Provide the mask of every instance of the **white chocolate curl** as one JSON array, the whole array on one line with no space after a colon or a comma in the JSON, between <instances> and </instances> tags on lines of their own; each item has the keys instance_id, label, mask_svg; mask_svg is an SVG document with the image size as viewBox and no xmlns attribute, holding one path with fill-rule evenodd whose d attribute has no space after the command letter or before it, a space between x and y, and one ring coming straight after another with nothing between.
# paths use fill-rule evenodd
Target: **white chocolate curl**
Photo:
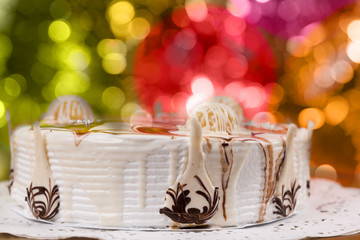
<instances>
[{"instance_id":1,"label":"white chocolate curl","mask_svg":"<svg viewBox=\"0 0 360 240\"><path fill-rule=\"evenodd\" d=\"M233 98L225 96L216 96L211 99L210 98L210 102L221 103L226 105L232 109L238 117L240 122L244 121L245 118L244 117L243 110L241 106Z\"/></svg>"},{"instance_id":2,"label":"white chocolate curl","mask_svg":"<svg viewBox=\"0 0 360 240\"><path fill-rule=\"evenodd\" d=\"M45 116L43 119L46 123L51 124L67 124L71 123L76 120L86 121L90 121L94 120L94 116L91 108L87 102L82 98L78 96L72 95L64 95L57 98L51 103Z\"/></svg>"},{"instance_id":3,"label":"white chocolate curl","mask_svg":"<svg viewBox=\"0 0 360 240\"><path fill-rule=\"evenodd\" d=\"M186 125L188 129L192 118L196 118L199 120L200 124L205 131L220 132L229 134L235 131L235 129L240 127L240 122L239 118L235 112L232 108L224 104L220 103L210 102L211 103L206 103L199 105L195 107L192 113L188 118Z\"/></svg>"}]
</instances>

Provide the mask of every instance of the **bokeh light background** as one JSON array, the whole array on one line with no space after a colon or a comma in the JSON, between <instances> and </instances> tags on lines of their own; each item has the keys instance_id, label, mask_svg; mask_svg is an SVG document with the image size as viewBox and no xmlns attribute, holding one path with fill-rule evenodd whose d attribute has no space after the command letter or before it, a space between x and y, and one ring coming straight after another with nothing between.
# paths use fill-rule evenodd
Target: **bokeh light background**
<instances>
[{"instance_id":1,"label":"bokeh light background","mask_svg":"<svg viewBox=\"0 0 360 240\"><path fill-rule=\"evenodd\" d=\"M243 106L246 118L261 122L293 122L306 128L308 120L313 120L315 124L311 157L311 172L313 176L322 176L336 180L346 185L360 186L360 56L360 1L350 0L140 0L93 1L89 0L0 0L0 179L7 179L9 170L9 126L7 122L7 110L11 118L11 129L22 123L32 123L39 119L52 100L64 94L76 94L86 99L99 116L127 119L135 112L154 118L169 117L182 119L196 105L218 95L231 96Z\"/></svg>"}]
</instances>

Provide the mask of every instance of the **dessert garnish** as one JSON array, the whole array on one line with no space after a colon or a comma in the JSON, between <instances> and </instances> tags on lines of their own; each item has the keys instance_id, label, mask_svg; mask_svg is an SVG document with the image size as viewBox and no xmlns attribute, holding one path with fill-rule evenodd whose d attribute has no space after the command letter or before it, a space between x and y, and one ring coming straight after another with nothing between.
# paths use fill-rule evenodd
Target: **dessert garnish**
<instances>
[{"instance_id":1,"label":"dessert garnish","mask_svg":"<svg viewBox=\"0 0 360 240\"><path fill-rule=\"evenodd\" d=\"M53 125L61 125L76 124L80 123L89 124L94 120L94 115L92 110L90 106L87 101L82 98L78 96L72 95L64 95L55 99L50 105L46 113L44 118L42 119L42 123Z\"/></svg>"},{"instance_id":2,"label":"dessert garnish","mask_svg":"<svg viewBox=\"0 0 360 240\"><path fill-rule=\"evenodd\" d=\"M189 120L190 128L190 141L188 161L184 172L166 192L165 203L165 207L160 209L160 213L164 214L173 220L174 222L186 224L204 224L208 220L214 216L218 209L219 202L220 198L218 193L219 189L213 185L205 168L204 159L204 154L202 150L202 128L197 118L194 117Z\"/></svg>"}]
</instances>

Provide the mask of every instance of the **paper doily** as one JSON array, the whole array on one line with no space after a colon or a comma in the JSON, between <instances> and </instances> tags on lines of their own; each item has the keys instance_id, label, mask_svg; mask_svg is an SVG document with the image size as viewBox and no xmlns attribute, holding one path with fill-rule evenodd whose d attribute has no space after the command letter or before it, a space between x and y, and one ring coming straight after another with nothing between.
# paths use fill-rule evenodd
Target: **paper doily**
<instances>
[{"instance_id":1,"label":"paper doily","mask_svg":"<svg viewBox=\"0 0 360 240\"><path fill-rule=\"evenodd\" d=\"M254 227L241 228L228 228L208 230L193 230L157 231L123 230L111 230L93 229L70 227L59 224L49 224L41 223L27 219L17 214L9 208L11 203L7 188L7 182L0 182L0 233L6 233L22 237L28 237L40 239L53 239L75 237L82 237L102 239L131 239L156 238L160 240L165 239L219 239L299 239L309 237L327 237L360 233L360 209L359 205L360 193L360 189L354 188L345 188L334 182L321 179L311 179L311 195L308 208L300 213L289 218L268 224L259 225Z\"/></svg>"}]
</instances>

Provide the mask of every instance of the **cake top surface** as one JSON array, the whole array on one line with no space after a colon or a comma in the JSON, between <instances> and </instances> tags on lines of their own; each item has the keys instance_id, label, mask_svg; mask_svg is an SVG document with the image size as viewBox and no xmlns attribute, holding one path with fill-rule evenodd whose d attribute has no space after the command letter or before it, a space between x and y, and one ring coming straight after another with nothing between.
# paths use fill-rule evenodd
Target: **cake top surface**
<instances>
[{"instance_id":1,"label":"cake top surface","mask_svg":"<svg viewBox=\"0 0 360 240\"><path fill-rule=\"evenodd\" d=\"M54 100L50 105L47 112L40 122L40 125L43 130L48 130L57 132L62 131L66 131L71 132L79 136L90 133L100 133L118 135L145 135L155 137L163 136L172 137L190 137L190 123L193 118L197 118L201 126L203 138L219 138L228 140L249 138L254 139L272 140L276 139L280 141L285 138L290 124L282 124L258 123L251 121L244 121L244 117L242 107L229 97L218 96L205 103L201 104L194 108L192 112L187 119L175 120L170 117L165 120L161 119L153 119L149 122L149 120L132 122L125 122L117 119L105 120L100 120L94 115L90 106L85 100L77 96L65 95Z\"/></svg>"}]
</instances>

